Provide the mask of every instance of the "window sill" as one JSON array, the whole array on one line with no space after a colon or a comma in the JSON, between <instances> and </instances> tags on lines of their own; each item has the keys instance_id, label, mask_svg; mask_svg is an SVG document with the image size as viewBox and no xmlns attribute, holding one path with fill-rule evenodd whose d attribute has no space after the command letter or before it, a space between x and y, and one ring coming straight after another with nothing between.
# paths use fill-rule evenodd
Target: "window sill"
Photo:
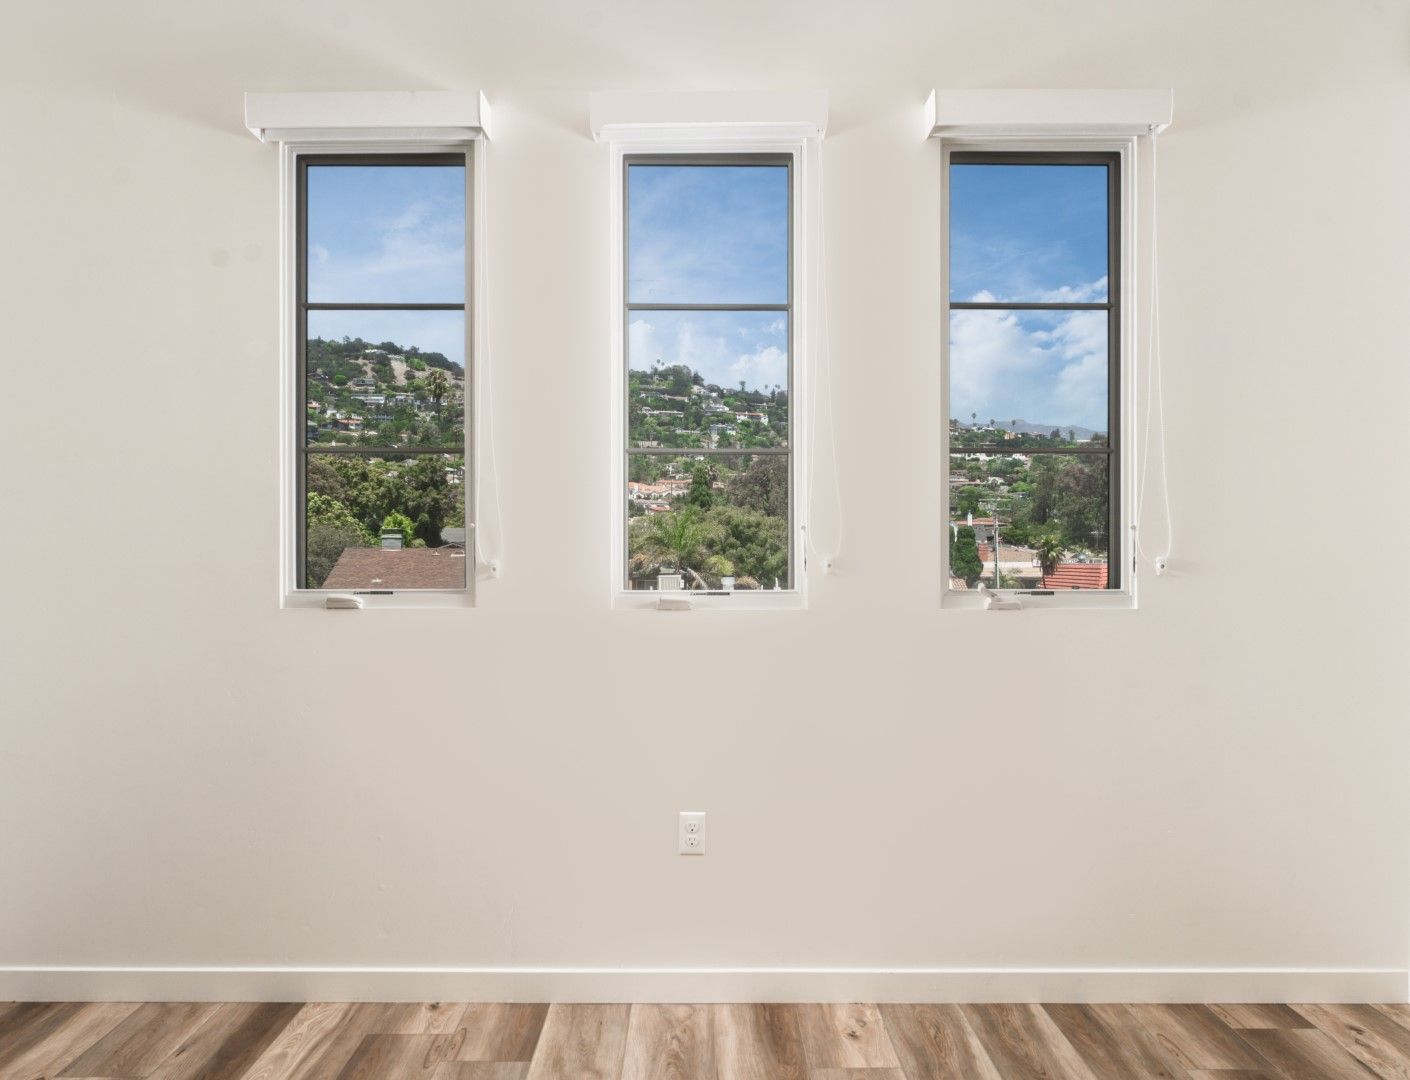
<instances>
[{"instance_id":1,"label":"window sill","mask_svg":"<svg viewBox=\"0 0 1410 1080\"><path fill-rule=\"evenodd\" d=\"M995 594L1005 599L1017 599L1021 605L1020 611L1085 610L1132 611L1137 609L1136 598L1130 591L1122 589L1104 590L1078 590L1056 591L1046 595L1033 595L1013 590L1000 590ZM1012 614L1014 609L987 609L983 596L976 590L945 590L941 598L941 607L945 610L970 611L991 611L996 614Z\"/></svg>"},{"instance_id":2,"label":"window sill","mask_svg":"<svg viewBox=\"0 0 1410 1080\"><path fill-rule=\"evenodd\" d=\"M449 591L413 590L377 594L313 590L294 590L284 593L281 606L286 609L349 610L400 610L465 609L474 607L474 599L470 589ZM331 609L325 605L330 596L354 596L361 601L361 608Z\"/></svg>"},{"instance_id":3,"label":"window sill","mask_svg":"<svg viewBox=\"0 0 1410 1080\"><path fill-rule=\"evenodd\" d=\"M727 593L714 593L685 590L663 592L654 590L616 591L612 599L613 610L662 612L669 614L698 611L725 612L752 612L798 610L807 609L806 595L801 590L739 590ZM663 598L687 601L688 607L664 608L659 604Z\"/></svg>"}]
</instances>

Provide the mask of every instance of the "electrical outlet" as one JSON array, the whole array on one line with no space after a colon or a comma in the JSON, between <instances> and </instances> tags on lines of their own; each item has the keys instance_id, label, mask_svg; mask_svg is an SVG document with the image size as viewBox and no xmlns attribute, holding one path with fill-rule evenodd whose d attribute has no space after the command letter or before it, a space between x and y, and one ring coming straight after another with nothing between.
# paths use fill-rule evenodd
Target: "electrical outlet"
<instances>
[{"instance_id":1,"label":"electrical outlet","mask_svg":"<svg viewBox=\"0 0 1410 1080\"><path fill-rule=\"evenodd\" d=\"M706 853L707 836L706 821L706 813L702 811L681 811L678 817L678 853L682 855L702 855Z\"/></svg>"}]
</instances>

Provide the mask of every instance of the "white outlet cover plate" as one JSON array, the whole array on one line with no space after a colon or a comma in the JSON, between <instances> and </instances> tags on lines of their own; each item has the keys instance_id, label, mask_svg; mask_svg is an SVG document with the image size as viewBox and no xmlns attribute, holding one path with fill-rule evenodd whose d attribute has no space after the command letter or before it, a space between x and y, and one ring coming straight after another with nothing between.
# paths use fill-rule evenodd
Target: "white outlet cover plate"
<instances>
[{"instance_id":1,"label":"white outlet cover plate","mask_svg":"<svg viewBox=\"0 0 1410 1080\"><path fill-rule=\"evenodd\" d=\"M678 853L682 855L705 855L707 848L707 836L706 813L702 811L681 811L678 816Z\"/></svg>"}]
</instances>

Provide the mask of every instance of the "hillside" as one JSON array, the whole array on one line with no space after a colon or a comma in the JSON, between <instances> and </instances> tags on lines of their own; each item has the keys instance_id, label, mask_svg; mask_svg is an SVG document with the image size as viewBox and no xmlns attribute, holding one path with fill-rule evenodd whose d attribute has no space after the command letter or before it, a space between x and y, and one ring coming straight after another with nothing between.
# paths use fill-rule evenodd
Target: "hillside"
<instances>
[{"instance_id":1,"label":"hillside","mask_svg":"<svg viewBox=\"0 0 1410 1080\"><path fill-rule=\"evenodd\" d=\"M306 354L307 440L312 444L406 447L413 446L459 448L463 442L464 404L464 368L439 353L403 348L393 342L370 343L358 338L338 340L309 339Z\"/></svg>"}]
</instances>

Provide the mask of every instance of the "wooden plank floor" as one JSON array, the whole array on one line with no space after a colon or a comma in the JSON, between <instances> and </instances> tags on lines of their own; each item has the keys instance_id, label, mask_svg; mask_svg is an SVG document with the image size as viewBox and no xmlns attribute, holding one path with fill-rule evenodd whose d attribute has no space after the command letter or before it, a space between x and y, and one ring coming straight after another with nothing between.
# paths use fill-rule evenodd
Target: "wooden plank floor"
<instances>
[{"instance_id":1,"label":"wooden plank floor","mask_svg":"<svg viewBox=\"0 0 1410 1080\"><path fill-rule=\"evenodd\" d=\"M1333 1080L1376 1077L1410 1080L1410 1005L898 1005L894 1004L708 1005L379 1004L0 1003L0 1079L133 1080L365 1080L371 1078L442 1080L952 1080Z\"/></svg>"}]
</instances>

